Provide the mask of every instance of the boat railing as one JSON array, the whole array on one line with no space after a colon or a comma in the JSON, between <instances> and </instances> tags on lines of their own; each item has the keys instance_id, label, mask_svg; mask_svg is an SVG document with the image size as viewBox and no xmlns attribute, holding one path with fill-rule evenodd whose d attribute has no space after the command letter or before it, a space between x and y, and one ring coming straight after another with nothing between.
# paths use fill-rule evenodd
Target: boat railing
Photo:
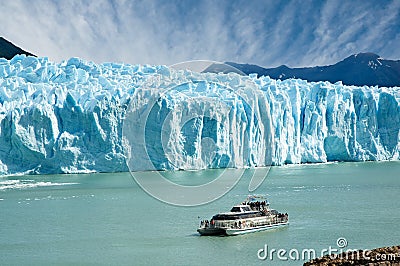
<instances>
[{"instance_id":1,"label":"boat railing","mask_svg":"<svg viewBox=\"0 0 400 266\"><path fill-rule=\"evenodd\" d=\"M280 213L279 213L272 219L273 223L273 224L282 223L288 222L288 214L286 213L284 214Z\"/></svg>"},{"instance_id":2,"label":"boat railing","mask_svg":"<svg viewBox=\"0 0 400 266\"><path fill-rule=\"evenodd\" d=\"M248 206L254 211L258 211L269 210L269 202L266 200L262 201L246 201L242 202L243 205L247 205Z\"/></svg>"}]
</instances>

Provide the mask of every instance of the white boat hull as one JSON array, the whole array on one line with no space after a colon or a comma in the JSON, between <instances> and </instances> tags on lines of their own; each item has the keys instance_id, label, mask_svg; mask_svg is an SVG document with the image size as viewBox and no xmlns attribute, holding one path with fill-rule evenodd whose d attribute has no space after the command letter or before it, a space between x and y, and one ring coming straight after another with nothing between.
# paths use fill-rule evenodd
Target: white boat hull
<instances>
[{"instance_id":1,"label":"white boat hull","mask_svg":"<svg viewBox=\"0 0 400 266\"><path fill-rule=\"evenodd\" d=\"M289 222L283 222L281 223L275 223L275 224L259 226L255 227L235 228L233 228L225 229L225 234L229 236L238 235L256 232L274 229L276 228L283 227L289 225Z\"/></svg>"}]
</instances>

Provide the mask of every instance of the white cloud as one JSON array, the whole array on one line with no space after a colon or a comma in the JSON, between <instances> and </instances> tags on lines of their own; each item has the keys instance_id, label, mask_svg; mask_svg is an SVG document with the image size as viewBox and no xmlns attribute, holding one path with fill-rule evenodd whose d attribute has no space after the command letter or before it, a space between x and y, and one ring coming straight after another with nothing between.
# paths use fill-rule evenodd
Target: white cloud
<instances>
[{"instance_id":1,"label":"white cloud","mask_svg":"<svg viewBox=\"0 0 400 266\"><path fill-rule=\"evenodd\" d=\"M399 22L399 2L393 2L386 6L384 1L371 2L349 1L345 2L333 1L327 1L320 12L321 22L315 31L316 37L311 43L311 47L306 54L305 61L309 60L310 65L321 65L334 63L352 54L360 52L373 52L383 55L387 49L385 43L393 38L392 33L386 32L396 27ZM397 53L399 59L400 53Z\"/></svg>"},{"instance_id":2,"label":"white cloud","mask_svg":"<svg viewBox=\"0 0 400 266\"><path fill-rule=\"evenodd\" d=\"M336 62L353 53L364 51L376 52L395 59L400 57L400 52L397 48L399 37L399 1L388 2L348 1L329 1L325 2L313 1L228 1L115 1L108 0L88 1L13 0L3 2L0 11L0 22L3 28L2 35L17 45L40 56L47 56L56 62L76 56L97 62L112 61L132 63L169 64L196 59L204 59L253 63L266 66L276 66L282 64L297 66L323 65Z\"/></svg>"}]
</instances>

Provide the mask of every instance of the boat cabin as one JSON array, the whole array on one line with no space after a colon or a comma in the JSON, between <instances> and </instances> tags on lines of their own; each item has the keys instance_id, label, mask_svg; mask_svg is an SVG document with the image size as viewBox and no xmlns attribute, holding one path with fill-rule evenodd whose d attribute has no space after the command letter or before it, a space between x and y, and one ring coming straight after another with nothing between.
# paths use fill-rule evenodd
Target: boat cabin
<instances>
[{"instance_id":1,"label":"boat cabin","mask_svg":"<svg viewBox=\"0 0 400 266\"><path fill-rule=\"evenodd\" d=\"M230 212L239 213L249 212L252 211L250 207L251 206L245 205L239 205L232 207L232 209L230 211Z\"/></svg>"}]
</instances>

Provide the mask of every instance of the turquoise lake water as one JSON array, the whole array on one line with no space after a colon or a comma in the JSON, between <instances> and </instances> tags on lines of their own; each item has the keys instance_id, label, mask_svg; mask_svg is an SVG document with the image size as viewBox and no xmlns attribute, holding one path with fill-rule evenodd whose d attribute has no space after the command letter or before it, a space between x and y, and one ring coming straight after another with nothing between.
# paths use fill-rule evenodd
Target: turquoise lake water
<instances>
[{"instance_id":1,"label":"turquoise lake water","mask_svg":"<svg viewBox=\"0 0 400 266\"><path fill-rule=\"evenodd\" d=\"M129 173L0 177L0 265L229 265L301 265L305 261L292 259L287 254L280 260L275 252L264 260L258 259L258 252L267 245L269 251L273 249L294 250L315 249L317 256L323 249L338 248L336 239L345 238L348 244L345 248L362 249L399 244L400 234L399 226L400 216L400 162L320 164L273 167L268 176L257 190L256 194L267 194L273 208L289 213L290 225L286 228L232 237L200 237L195 231L201 219L209 219L213 214L228 210L231 206L244 200L248 194L249 179L244 178L228 193L216 201L198 207L176 207L159 201L146 194L135 182ZM212 180L222 170L206 170L208 171L167 173L168 177L174 182L189 185L195 185Z\"/></svg>"}]
</instances>

